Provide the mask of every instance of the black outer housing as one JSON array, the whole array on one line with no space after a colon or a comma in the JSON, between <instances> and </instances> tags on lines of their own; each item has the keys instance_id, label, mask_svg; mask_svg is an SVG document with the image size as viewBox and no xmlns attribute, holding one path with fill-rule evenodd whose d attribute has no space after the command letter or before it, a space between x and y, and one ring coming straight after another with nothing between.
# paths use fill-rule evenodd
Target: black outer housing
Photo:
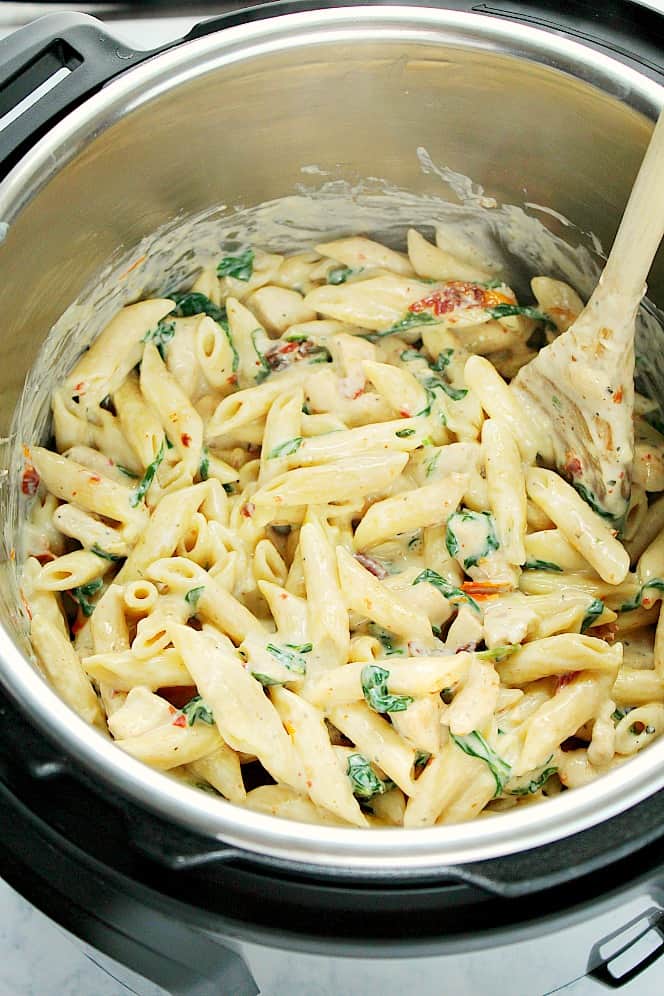
<instances>
[{"instance_id":1,"label":"black outer housing","mask_svg":"<svg viewBox=\"0 0 664 996\"><path fill-rule=\"evenodd\" d=\"M351 953L397 954L438 952L444 947L501 942L496 923L508 931L546 917L572 916L575 896L583 896L584 916L592 903L606 897L608 884L615 894L664 871L664 791L592 829L543 847L498 859L428 872L377 873L335 872L254 855L187 832L122 799L108 800L108 790L82 771L27 721L8 688L0 703L4 735L0 743L0 796L4 811L0 851L0 874L26 897L78 935L178 993L208 992L191 983L191 964L216 992L221 975L214 952L223 952L223 991L252 994L256 990L233 954L202 940L191 928L202 927L268 944ZM60 65L69 65L72 74L1 133L0 178L55 123L124 70L156 54L133 51L116 41L100 23L84 16L54 14L0 41L0 116ZM630 1L602 3L574 0L560 10L556 0L533 3L450 3L437 6L524 22L568 37L613 56L660 83L664 83L663 17ZM357 0L294 0L236 11L201 22L183 40L190 40L237 24L295 11L358 5Z\"/></svg>"}]
</instances>

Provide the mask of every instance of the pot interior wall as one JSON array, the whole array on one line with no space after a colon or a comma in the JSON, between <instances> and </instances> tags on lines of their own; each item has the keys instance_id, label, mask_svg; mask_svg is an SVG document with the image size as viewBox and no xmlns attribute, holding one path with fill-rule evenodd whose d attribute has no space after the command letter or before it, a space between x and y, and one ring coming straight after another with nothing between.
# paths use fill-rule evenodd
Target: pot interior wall
<instances>
[{"instance_id":1,"label":"pot interior wall","mask_svg":"<svg viewBox=\"0 0 664 996\"><path fill-rule=\"evenodd\" d=\"M372 39L366 28L342 41L290 40L287 50L267 50L232 61L207 55L208 62L173 55L172 67L150 77L148 88L131 90L132 73L78 112L80 126L54 135L51 162L10 224L0 248L0 309L4 333L0 338L0 435L8 433L24 382L51 327L58 325L29 380L17 427L11 483L21 458L20 445L44 434L50 389L117 307L147 292L170 290L193 274L199 260L219 253L220 243L267 231L266 248L285 249L351 231L379 232L398 242L410 222L424 227L447 215L463 225L486 217L487 247L515 267L517 283L531 272L543 272L542 259L555 257L558 271L588 294L598 269L589 248L610 244L650 135L651 121L629 104L561 71L496 51L488 44L431 31ZM13 571L3 571L0 586L14 638L26 648ZM3 506L6 548L14 545L18 518L15 486ZM651 297L664 302L664 259L660 253L651 282ZM545 206L552 214L530 209L534 223L519 209L530 203ZM548 231L553 255L540 252L541 235ZM559 249L564 242L575 248L567 255ZM521 253L528 258L524 268L515 263ZM503 221L511 236L500 235Z\"/></svg>"},{"instance_id":2,"label":"pot interior wall","mask_svg":"<svg viewBox=\"0 0 664 996\"><path fill-rule=\"evenodd\" d=\"M301 167L315 165L326 179L380 178L416 193L456 200L453 193L434 173L423 173L416 151L424 147L432 160L472 179L500 203L540 203L570 219L584 232L592 231L609 246L649 136L650 122L626 104L556 70L488 51L474 51L457 44L385 41L370 43L360 39L355 43L302 45L212 69L200 78L165 80L154 97L113 123L101 117L102 131L45 184L12 223L0 251L0 311L2 315L0 433L7 431L25 375L50 327L116 251L129 248L176 216L194 214L212 205L251 205L292 193L307 178ZM664 284L661 260L651 282L655 297ZM572 244L580 234L570 230ZM564 232L554 219L547 223Z\"/></svg>"}]
</instances>

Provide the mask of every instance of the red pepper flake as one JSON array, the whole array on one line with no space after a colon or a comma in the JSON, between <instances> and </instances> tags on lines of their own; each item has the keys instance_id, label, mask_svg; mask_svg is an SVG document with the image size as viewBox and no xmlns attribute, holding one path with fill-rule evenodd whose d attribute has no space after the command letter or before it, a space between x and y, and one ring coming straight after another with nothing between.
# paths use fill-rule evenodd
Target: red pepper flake
<instances>
[{"instance_id":1,"label":"red pepper flake","mask_svg":"<svg viewBox=\"0 0 664 996\"><path fill-rule=\"evenodd\" d=\"M614 404L620 404L623 399L623 389L621 385L616 391L613 396L612 400Z\"/></svg>"},{"instance_id":2,"label":"red pepper flake","mask_svg":"<svg viewBox=\"0 0 664 996\"><path fill-rule=\"evenodd\" d=\"M569 684L570 684L574 677L581 672L577 671L573 671L558 676L556 687L555 691L557 692Z\"/></svg>"},{"instance_id":3,"label":"red pepper flake","mask_svg":"<svg viewBox=\"0 0 664 996\"><path fill-rule=\"evenodd\" d=\"M40 483L40 477L34 466L29 462L24 468L21 481L21 490L24 495L31 497L36 494Z\"/></svg>"},{"instance_id":4,"label":"red pepper flake","mask_svg":"<svg viewBox=\"0 0 664 996\"><path fill-rule=\"evenodd\" d=\"M75 385L74 384L74 389L79 395L84 392L85 388L85 382L80 382Z\"/></svg>"},{"instance_id":5,"label":"red pepper flake","mask_svg":"<svg viewBox=\"0 0 664 996\"><path fill-rule=\"evenodd\" d=\"M89 484L93 485L97 485L100 484L102 479L99 475L94 474L89 476Z\"/></svg>"},{"instance_id":6,"label":"red pepper flake","mask_svg":"<svg viewBox=\"0 0 664 996\"><path fill-rule=\"evenodd\" d=\"M399 415L402 417L407 418L411 417L411 413L407 410L406 409L402 409L400 410L399 411Z\"/></svg>"},{"instance_id":7,"label":"red pepper flake","mask_svg":"<svg viewBox=\"0 0 664 996\"><path fill-rule=\"evenodd\" d=\"M180 713L177 717L172 723L171 725L182 728L186 728L187 724L187 719L184 714Z\"/></svg>"},{"instance_id":8,"label":"red pepper flake","mask_svg":"<svg viewBox=\"0 0 664 996\"><path fill-rule=\"evenodd\" d=\"M252 502L247 502L242 506L240 511L243 516L248 518L252 517L255 511L255 504Z\"/></svg>"},{"instance_id":9,"label":"red pepper flake","mask_svg":"<svg viewBox=\"0 0 664 996\"><path fill-rule=\"evenodd\" d=\"M311 789L313 784L311 780L307 778L306 783L307 787L310 789Z\"/></svg>"},{"instance_id":10,"label":"red pepper flake","mask_svg":"<svg viewBox=\"0 0 664 996\"><path fill-rule=\"evenodd\" d=\"M442 290L437 290L430 295L410 305L409 311L416 314L431 310L434 316L438 317L460 308L483 307L485 299L485 290L476 284L462 281L449 281Z\"/></svg>"},{"instance_id":11,"label":"red pepper flake","mask_svg":"<svg viewBox=\"0 0 664 996\"><path fill-rule=\"evenodd\" d=\"M180 438L183 446L188 448L191 445L192 439L191 435L187 433L182 433Z\"/></svg>"},{"instance_id":12,"label":"red pepper flake","mask_svg":"<svg viewBox=\"0 0 664 996\"><path fill-rule=\"evenodd\" d=\"M237 375L238 374L234 373L227 378L227 383L231 385L236 385L238 381Z\"/></svg>"},{"instance_id":13,"label":"red pepper flake","mask_svg":"<svg viewBox=\"0 0 664 996\"><path fill-rule=\"evenodd\" d=\"M360 564L375 577L381 580L388 576L388 572L383 565L379 561L372 557L358 552L355 556L356 561Z\"/></svg>"}]
</instances>

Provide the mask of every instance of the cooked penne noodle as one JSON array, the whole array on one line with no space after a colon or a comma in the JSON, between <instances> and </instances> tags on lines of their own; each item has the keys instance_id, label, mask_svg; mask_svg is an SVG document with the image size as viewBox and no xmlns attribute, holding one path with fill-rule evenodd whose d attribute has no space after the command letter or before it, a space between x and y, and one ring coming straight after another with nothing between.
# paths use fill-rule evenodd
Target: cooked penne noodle
<instances>
[{"instance_id":1,"label":"cooked penne noodle","mask_svg":"<svg viewBox=\"0 0 664 996\"><path fill-rule=\"evenodd\" d=\"M583 303L572 286L543 274L530 275L535 303L519 303L497 259L488 260L457 226L435 224L435 244L413 227L400 247L348 232L285 256L237 243L216 261L206 257L191 289L129 305L119 310L51 394L54 449L26 444L20 483L22 599L36 661L65 702L132 756L168 774L173 794L183 785L265 814L345 829L441 827L528 806L611 771L664 734L664 498L664 439L656 427L657 402L636 394L633 484L621 534L610 528L593 496L555 472L551 442L534 413L506 381L580 315Z\"/></svg>"}]
</instances>

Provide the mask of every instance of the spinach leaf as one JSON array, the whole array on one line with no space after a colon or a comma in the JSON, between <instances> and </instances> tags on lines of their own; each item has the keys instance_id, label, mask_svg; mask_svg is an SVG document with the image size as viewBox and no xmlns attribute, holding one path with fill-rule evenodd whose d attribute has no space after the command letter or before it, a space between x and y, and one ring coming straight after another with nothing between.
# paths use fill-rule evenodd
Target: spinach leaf
<instances>
[{"instance_id":1,"label":"spinach leaf","mask_svg":"<svg viewBox=\"0 0 664 996\"><path fill-rule=\"evenodd\" d=\"M664 419L659 408L657 410L649 412L644 415L646 422L660 434L664 436Z\"/></svg>"},{"instance_id":2,"label":"spinach leaf","mask_svg":"<svg viewBox=\"0 0 664 996\"><path fill-rule=\"evenodd\" d=\"M260 368L255 377L256 384L262 383L270 374L272 370L265 354L259 348L256 341L257 335L261 334L262 330L258 328L251 332L251 338L252 344L260 365Z\"/></svg>"},{"instance_id":3,"label":"spinach leaf","mask_svg":"<svg viewBox=\"0 0 664 996\"><path fill-rule=\"evenodd\" d=\"M192 609L194 613L198 607L198 603L205 589L204 585L190 588L186 593L184 597L185 601Z\"/></svg>"},{"instance_id":4,"label":"spinach leaf","mask_svg":"<svg viewBox=\"0 0 664 996\"><path fill-rule=\"evenodd\" d=\"M499 548L499 542L496 535L492 515L488 512L478 512L462 509L449 517L446 529L446 547L451 557L456 557L462 550L468 541L463 538L463 525L479 526L484 530L483 544L481 548L461 559L465 570L477 565L480 559L487 557L489 553ZM460 539L455 530L459 531Z\"/></svg>"},{"instance_id":5,"label":"spinach leaf","mask_svg":"<svg viewBox=\"0 0 664 996\"><path fill-rule=\"evenodd\" d=\"M512 789L508 790L508 794L514 796L524 796L534 794L540 790L546 783L558 770L556 766L548 766L552 758L552 754L548 759L541 773L524 785L519 785Z\"/></svg>"},{"instance_id":6,"label":"spinach leaf","mask_svg":"<svg viewBox=\"0 0 664 996\"><path fill-rule=\"evenodd\" d=\"M611 718L616 725L623 719L625 715L632 711L634 707L629 706L627 707L619 707L615 709L611 716Z\"/></svg>"},{"instance_id":7,"label":"spinach leaf","mask_svg":"<svg viewBox=\"0 0 664 996\"><path fill-rule=\"evenodd\" d=\"M545 326L555 330L557 327L555 323L547 313L538 310L531 306L522 306L506 303L502 303L486 309L489 315L496 319L520 315L534 320L543 322Z\"/></svg>"},{"instance_id":8,"label":"spinach leaf","mask_svg":"<svg viewBox=\"0 0 664 996\"><path fill-rule=\"evenodd\" d=\"M426 462L425 469L425 475L428 479L435 471L438 461L440 457L440 449Z\"/></svg>"},{"instance_id":9,"label":"spinach leaf","mask_svg":"<svg viewBox=\"0 0 664 996\"><path fill-rule=\"evenodd\" d=\"M598 617L601 616L604 610L604 603L599 599L594 599L588 607L581 623L580 632L583 633L587 630Z\"/></svg>"},{"instance_id":10,"label":"spinach leaf","mask_svg":"<svg viewBox=\"0 0 664 996\"><path fill-rule=\"evenodd\" d=\"M332 285L338 285L346 282L350 277L361 274L364 268L354 268L343 266L338 266L329 270L327 274L327 284Z\"/></svg>"},{"instance_id":11,"label":"spinach leaf","mask_svg":"<svg viewBox=\"0 0 664 996\"><path fill-rule=\"evenodd\" d=\"M249 248L242 253L236 256L230 255L222 258L217 267L217 275L220 277L233 277L241 281L246 282L251 278L253 272L254 254L253 249Z\"/></svg>"},{"instance_id":12,"label":"spinach leaf","mask_svg":"<svg viewBox=\"0 0 664 996\"><path fill-rule=\"evenodd\" d=\"M612 522L616 522L616 517L611 513L602 508L594 494L586 486L579 482L572 480L572 485L580 496L590 507L599 516Z\"/></svg>"},{"instance_id":13,"label":"spinach leaf","mask_svg":"<svg viewBox=\"0 0 664 996\"><path fill-rule=\"evenodd\" d=\"M97 578L85 584L76 587L70 590L70 595L78 604L82 612L85 617L90 617L94 611L95 605L89 601L89 598L100 590L103 584L102 578Z\"/></svg>"},{"instance_id":14,"label":"spinach leaf","mask_svg":"<svg viewBox=\"0 0 664 996\"><path fill-rule=\"evenodd\" d=\"M348 754L347 763L347 774L351 781L353 793L358 800L368 801L377 795L381 795L394 788L394 783L389 780L383 781L376 774L372 768L368 759L360 753Z\"/></svg>"},{"instance_id":15,"label":"spinach leaf","mask_svg":"<svg viewBox=\"0 0 664 996\"><path fill-rule=\"evenodd\" d=\"M251 672L253 678L257 680L264 687L270 687L284 684L284 682L280 680L259 672Z\"/></svg>"},{"instance_id":16,"label":"spinach leaf","mask_svg":"<svg viewBox=\"0 0 664 996\"><path fill-rule=\"evenodd\" d=\"M199 721L209 725L214 725L214 719L213 713L209 706L204 702L200 695L196 695L183 706L181 711L187 718L189 726L193 726L195 722Z\"/></svg>"},{"instance_id":17,"label":"spinach leaf","mask_svg":"<svg viewBox=\"0 0 664 996\"><path fill-rule=\"evenodd\" d=\"M395 695L388 692L387 681L389 677L389 671L377 665L369 664L364 667L361 672L361 681L364 698L370 708L379 713L401 712L406 710L413 701L411 696Z\"/></svg>"},{"instance_id":18,"label":"spinach leaf","mask_svg":"<svg viewBox=\"0 0 664 996\"><path fill-rule=\"evenodd\" d=\"M103 559L113 562L119 562L126 559L123 555L119 555L108 552L99 547L96 543L91 548L90 552Z\"/></svg>"},{"instance_id":19,"label":"spinach leaf","mask_svg":"<svg viewBox=\"0 0 664 996\"><path fill-rule=\"evenodd\" d=\"M653 578L642 586L639 591L632 600L621 605L618 611L621 612L632 611L641 607L645 593L650 588L664 592L664 580L657 578Z\"/></svg>"},{"instance_id":20,"label":"spinach leaf","mask_svg":"<svg viewBox=\"0 0 664 996\"><path fill-rule=\"evenodd\" d=\"M392 634L373 623L369 624L369 631L381 644L385 652L385 656L399 656L405 653L404 649L394 646L394 638Z\"/></svg>"},{"instance_id":21,"label":"spinach leaf","mask_svg":"<svg viewBox=\"0 0 664 996\"><path fill-rule=\"evenodd\" d=\"M563 568L552 562L536 559L526 560L523 566L523 570L539 570L555 572L562 572Z\"/></svg>"},{"instance_id":22,"label":"spinach leaf","mask_svg":"<svg viewBox=\"0 0 664 996\"><path fill-rule=\"evenodd\" d=\"M116 467L122 474L131 479L138 479L138 475L124 466L116 463Z\"/></svg>"},{"instance_id":23,"label":"spinach leaf","mask_svg":"<svg viewBox=\"0 0 664 996\"><path fill-rule=\"evenodd\" d=\"M520 644L512 644L510 645L504 645L495 647L492 649L481 651L476 653L477 658L482 660L491 661L495 663L501 663L520 649Z\"/></svg>"},{"instance_id":24,"label":"spinach leaf","mask_svg":"<svg viewBox=\"0 0 664 996\"><path fill-rule=\"evenodd\" d=\"M131 507L137 507L145 497L156 475L157 471L165 456L166 450L164 440L162 440L159 450L154 460L148 466L144 474L137 487L130 498L130 503Z\"/></svg>"},{"instance_id":25,"label":"spinach leaf","mask_svg":"<svg viewBox=\"0 0 664 996\"><path fill-rule=\"evenodd\" d=\"M494 778L496 785L495 797L501 794L511 774L511 765L496 753L476 729L466 736L458 736L450 733L450 737L456 745L468 755L479 759L486 763Z\"/></svg>"},{"instance_id":26,"label":"spinach leaf","mask_svg":"<svg viewBox=\"0 0 664 996\"><path fill-rule=\"evenodd\" d=\"M173 313L176 317L189 317L200 314L206 314L223 327L228 327L227 313L225 309L214 304L204 293L189 291L182 293L176 293L167 295L174 301L176 306Z\"/></svg>"},{"instance_id":27,"label":"spinach leaf","mask_svg":"<svg viewBox=\"0 0 664 996\"><path fill-rule=\"evenodd\" d=\"M458 401L463 399L468 393L468 389L462 388L455 388L439 378L431 377L426 380L422 381L422 383L429 396L429 409L435 399L435 390L442 390L451 400Z\"/></svg>"},{"instance_id":28,"label":"spinach leaf","mask_svg":"<svg viewBox=\"0 0 664 996\"><path fill-rule=\"evenodd\" d=\"M287 456L295 453L301 445L303 441L303 437L299 436L289 440L287 440L273 448L268 455L268 459L272 459Z\"/></svg>"},{"instance_id":29,"label":"spinach leaf","mask_svg":"<svg viewBox=\"0 0 664 996\"><path fill-rule=\"evenodd\" d=\"M209 476L209 470L210 464L208 447L204 446L202 450L201 458L199 466L199 476L202 481L206 481Z\"/></svg>"},{"instance_id":30,"label":"spinach leaf","mask_svg":"<svg viewBox=\"0 0 664 996\"><path fill-rule=\"evenodd\" d=\"M301 655L311 652L312 648L312 644L297 645L291 644L286 644L284 648L278 646L271 643L266 645L266 650L281 664L288 670L299 675L305 675L307 668L307 663Z\"/></svg>"},{"instance_id":31,"label":"spinach leaf","mask_svg":"<svg viewBox=\"0 0 664 996\"><path fill-rule=\"evenodd\" d=\"M427 765L431 757L431 753L426 751L417 751L415 755L413 767L414 769L415 779L422 772Z\"/></svg>"},{"instance_id":32,"label":"spinach leaf","mask_svg":"<svg viewBox=\"0 0 664 996\"><path fill-rule=\"evenodd\" d=\"M454 586L434 570L427 568L417 575L411 584L415 585L420 583L427 582L435 586L445 598L453 602L466 601L475 611L480 612L480 608L477 602L473 598L457 587Z\"/></svg>"},{"instance_id":33,"label":"spinach leaf","mask_svg":"<svg viewBox=\"0 0 664 996\"><path fill-rule=\"evenodd\" d=\"M417 313L409 311L402 319L383 331L365 334L362 337L372 341L376 341L393 334L399 334L412 328L439 322L438 318L428 312L419 312Z\"/></svg>"},{"instance_id":34,"label":"spinach leaf","mask_svg":"<svg viewBox=\"0 0 664 996\"><path fill-rule=\"evenodd\" d=\"M414 435L416 430L413 428L405 428L407 429L398 430L395 434L397 438L406 438Z\"/></svg>"},{"instance_id":35,"label":"spinach leaf","mask_svg":"<svg viewBox=\"0 0 664 996\"><path fill-rule=\"evenodd\" d=\"M162 319L157 325L155 329L149 330L144 336L142 341L146 343L151 342L156 346L162 359L166 361L166 347L175 334L175 326L173 322L169 322Z\"/></svg>"}]
</instances>

